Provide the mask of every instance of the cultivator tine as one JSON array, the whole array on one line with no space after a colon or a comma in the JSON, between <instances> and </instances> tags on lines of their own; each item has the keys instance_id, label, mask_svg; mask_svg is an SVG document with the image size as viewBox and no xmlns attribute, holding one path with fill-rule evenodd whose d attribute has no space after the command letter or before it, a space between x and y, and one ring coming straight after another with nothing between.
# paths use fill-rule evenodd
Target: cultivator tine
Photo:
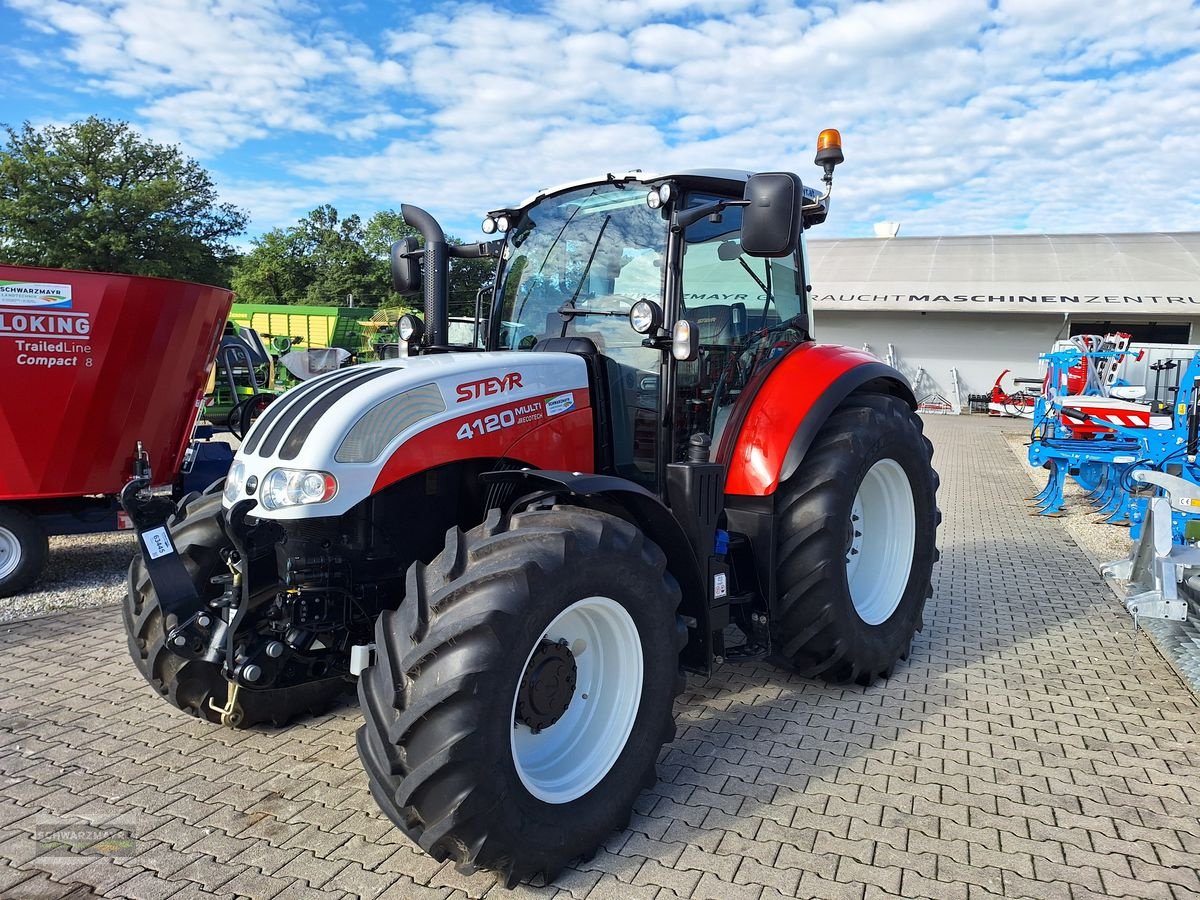
<instances>
[{"instance_id":1,"label":"cultivator tine","mask_svg":"<svg viewBox=\"0 0 1200 900\"><path fill-rule=\"evenodd\" d=\"M1042 505L1053 493L1053 488L1056 475L1057 463L1051 460L1050 465L1050 473L1046 485L1036 494L1030 498L1026 501L1038 506Z\"/></svg>"},{"instance_id":2,"label":"cultivator tine","mask_svg":"<svg viewBox=\"0 0 1200 900\"><path fill-rule=\"evenodd\" d=\"M1110 479L1112 485L1111 489L1107 491L1097 512L1108 517L1107 521L1113 521L1112 517L1120 515L1127 517L1127 500L1128 494L1121 487L1121 478L1118 473L1114 473L1114 477Z\"/></svg>"},{"instance_id":3,"label":"cultivator tine","mask_svg":"<svg viewBox=\"0 0 1200 900\"><path fill-rule=\"evenodd\" d=\"M1096 512L1101 513L1111 512L1114 502L1119 502L1120 490L1120 478L1115 476L1106 479L1103 490L1091 501Z\"/></svg>"},{"instance_id":4,"label":"cultivator tine","mask_svg":"<svg viewBox=\"0 0 1200 900\"><path fill-rule=\"evenodd\" d=\"M1108 517L1102 520L1108 524L1121 525L1130 526L1130 502L1127 494L1121 494L1113 512Z\"/></svg>"},{"instance_id":5,"label":"cultivator tine","mask_svg":"<svg viewBox=\"0 0 1200 900\"><path fill-rule=\"evenodd\" d=\"M1107 466L1102 471L1094 488L1088 491L1086 497L1089 502L1094 501L1100 497L1110 484L1110 473Z\"/></svg>"},{"instance_id":6,"label":"cultivator tine","mask_svg":"<svg viewBox=\"0 0 1200 900\"><path fill-rule=\"evenodd\" d=\"M1038 515L1055 516L1061 514L1064 500L1064 482L1065 470L1057 461L1051 460L1050 479L1045 492L1046 496L1038 505Z\"/></svg>"}]
</instances>

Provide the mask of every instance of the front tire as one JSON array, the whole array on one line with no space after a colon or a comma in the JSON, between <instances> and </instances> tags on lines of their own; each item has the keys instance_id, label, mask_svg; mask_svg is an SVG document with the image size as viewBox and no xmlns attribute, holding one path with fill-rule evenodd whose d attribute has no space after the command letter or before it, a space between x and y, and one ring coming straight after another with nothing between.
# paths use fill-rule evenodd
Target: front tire
<instances>
[{"instance_id":1,"label":"front tire","mask_svg":"<svg viewBox=\"0 0 1200 900\"><path fill-rule=\"evenodd\" d=\"M935 537L940 518L935 496L939 480L931 465L932 448L915 413L898 397L855 394L836 409L818 433L797 472L780 487L776 500L778 599L772 621L773 644L779 657L803 674L838 683L852 682L864 685L891 674L896 662L906 658L915 632L921 629L923 608L931 592L931 571L937 556Z\"/></svg>"},{"instance_id":2,"label":"front tire","mask_svg":"<svg viewBox=\"0 0 1200 900\"><path fill-rule=\"evenodd\" d=\"M625 827L640 791L655 782L658 752L674 737L673 699L684 688L678 660L687 632L676 612L681 593L660 549L630 523L602 512L563 506L520 513L505 524L494 510L483 525L466 533L450 530L444 552L428 567L417 563L409 570L406 597L399 610L382 614L376 626L377 661L360 676L359 689L365 723L358 731L358 746L375 799L396 825L436 859L454 859L466 870L482 867L501 870L509 886L541 874L548 882L573 858L592 853L615 829Z\"/></svg>"},{"instance_id":3,"label":"front tire","mask_svg":"<svg viewBox=\"0 0 1200 900\"><path fill-rule=\"evenodd\" d=\"M217 664L201 660L187 660L171 652L166 644L167 627L158 597L139 552L130 565L123 615L131 657L143 676L156 692L178 709L211 722L242 728L266 722L281 726L302 715L322 713L350 688L340 677L263 690L242 689L239 694L240 714L224 721L216 708L226 704L228 682ZM175 516L167 523L172 539L202 599L215 595L210 578L226 570L219 551L230 544L219 524L223 498L219 493L200 495L184 506L182 520Z\"/></svg>"}]
</instances>

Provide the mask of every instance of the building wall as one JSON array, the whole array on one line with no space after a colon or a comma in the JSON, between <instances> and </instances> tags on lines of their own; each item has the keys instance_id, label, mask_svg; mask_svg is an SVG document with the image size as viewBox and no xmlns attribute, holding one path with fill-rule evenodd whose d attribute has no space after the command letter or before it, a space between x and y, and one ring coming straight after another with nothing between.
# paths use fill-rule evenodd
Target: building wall
<instances>
[{"instance_id":1,"label":"building wall","mask_svg":"<svg viewBox=\"0 0 1200 900\"><path fill-rule=\"evenodd\" d=\"M865 343L878 358L885 359L892 344L900 370L913 382L918 397L936 392L953 402L951 369L957 369L960 387L959 401L965 408L967 394L989 392L997 376L1006 368L1012 371L1003 384L1011 391L1011 377L1037 377L1039 354L1049 351L1055 340L1069 335L1069 327L1062 316L1041 314L926 312L893 312L816 310L814 335L821 341L861 348ZM1196 319L1191 318L1193 341L1200 332ZM918 370L924 369L925 375L917 385ZM1119 327L1118 317L1114 317L1114 327ZM1130 321L1142 321L1146 319L1130 317Z\"/></svg>"}]
</instances>

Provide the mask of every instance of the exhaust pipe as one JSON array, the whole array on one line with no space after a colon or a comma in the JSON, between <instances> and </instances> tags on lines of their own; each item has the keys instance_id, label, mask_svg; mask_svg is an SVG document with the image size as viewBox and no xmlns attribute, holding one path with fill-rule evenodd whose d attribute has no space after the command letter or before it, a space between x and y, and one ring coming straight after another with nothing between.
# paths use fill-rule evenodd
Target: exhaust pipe
<instances>
[{"instance_id":1,"label":"exhaust pipe","mask_svg":"<svg viewBox=\"0 0 1200 900\"><path fill-rule=\"evenodd\" d=\"M401 211L404 221L418 230L424 240L424 311L427 346L445 346L448 341L448 265L449 253L443 229L429 212L414 206L402 204Z\"/></svg>"}]
</instances>

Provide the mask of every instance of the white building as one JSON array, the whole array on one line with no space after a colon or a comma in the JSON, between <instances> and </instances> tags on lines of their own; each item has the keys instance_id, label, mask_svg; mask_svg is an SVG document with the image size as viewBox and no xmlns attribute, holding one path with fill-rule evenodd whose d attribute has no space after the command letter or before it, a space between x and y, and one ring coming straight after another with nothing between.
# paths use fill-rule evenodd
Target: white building
<instances>
[{"instance_id":1,"label":"white building","mask_svg":"<svg viewBox=\"0 0 1200 900\"><path fill-rule=\"evenodd\" d=\"M1200 260L1200 232L1178 233L978 236L825 240L808 241L817 339L868 349L881 358L891 358L914 384L918 397L939 395L953 400L952 369L957 371L961 404L969 393L986 393L1004 368L1016 377L1036 377L1038 357L1058 339L1081 333L1130 332L1135 342L1200 343Z\"/></svg>"}]
</instances>

